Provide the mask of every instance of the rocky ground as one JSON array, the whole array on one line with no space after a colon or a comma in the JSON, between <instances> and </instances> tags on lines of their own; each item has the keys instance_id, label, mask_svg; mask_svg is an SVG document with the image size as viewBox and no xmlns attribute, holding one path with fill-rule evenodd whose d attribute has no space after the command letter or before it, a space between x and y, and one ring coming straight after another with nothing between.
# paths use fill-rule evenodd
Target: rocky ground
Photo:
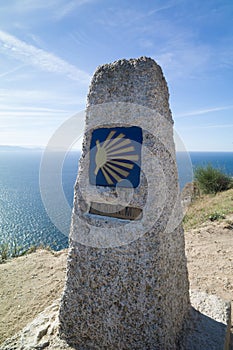
<instances>
[{"instance_id":1,"label":"rocky ground","mask_svg":"<svg viewBox=\"0 0 233 350\"><path fill-rule=\"evenodd\" d=\"M30 322L42 311L48 306L52 304L61 294L64 284L66 259L67 251L65 250L55 254L45 250L40 250L29 255L10 260L5 263L0 265L0 343L20 330ZM198 290L217 295L226 300L231 301L233 308L233 214L220 221L205 223L196 228L185 233L186 247L190 284L191 289ZM51 308L56 312L58 303ZM54 328L50 327L52 333Z\"/></svg>"}]
</instances>

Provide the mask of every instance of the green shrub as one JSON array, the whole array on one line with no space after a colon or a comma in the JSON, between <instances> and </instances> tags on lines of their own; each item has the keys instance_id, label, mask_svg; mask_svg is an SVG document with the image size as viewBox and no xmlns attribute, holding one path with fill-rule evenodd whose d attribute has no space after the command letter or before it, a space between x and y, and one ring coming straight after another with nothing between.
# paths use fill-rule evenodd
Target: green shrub
<instances>
[{"instance_id":1,"label":"green shrub","mask_svg":"<svg viewBox=\"0 0 233 350\"><path fill-rule=\"evenodd\" d=\"M209 219L210 221L214 221L218 220L225 219L225 215L222 213L216 211L216 212L213 213L209 215Z\"/></svg>"},{"instance_id":2,"label":"green shrub","mask_svg":"<svg viewBox=\"0 0 233 350\"><path fill-rule=\"evenodd\" d=\"M23 247L18 245L17 240L13 240L13 243L11 249L11 257L18 257L22 255L23 251Z\"/></svg>"},{"instance_id":3,"label":"green shrub","mask_svg":"<svg viewBox=\"0 0 233 350\"><path fill-rule=\"evenodd\" d=\"M220 170L213 167L210 164L205 167L197 167L194 172L195 181L196 181L201 191L205 194L215 194L219 192L227 190L231 188L233 184L232 179L231 177L225 174Z\"/></svg>"},{"instance_id":4,"label":"green shrub","mask_svg":"<svg viewBox=\"0 0 233 350\"><path fill-rule=\"evenodd\" d=\"M10 254L9 246L8 243L4 243L0 244L0 263L5 262L8 258Z\"/></svg>"}]
</instances>

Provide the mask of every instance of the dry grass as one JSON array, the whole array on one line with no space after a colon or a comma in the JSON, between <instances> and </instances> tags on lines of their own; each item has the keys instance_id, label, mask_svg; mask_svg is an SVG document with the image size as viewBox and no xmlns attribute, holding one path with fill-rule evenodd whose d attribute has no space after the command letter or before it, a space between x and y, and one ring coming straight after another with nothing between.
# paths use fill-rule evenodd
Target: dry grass
<instances>
[{"instance_id":1,"label":"dry grass","mask_svg":"<svg viewBox=\"0 0 233 350\"><path fill-rule=\"evenodd\" d=\"M220 192L215 195L203 195L194 200L188 209L183 221L184 229L187 230L197 227L206 222L210 220L211 217L216 220L222 220L225 216L233 213L233 189L227 190L229 191Z\"/></svg>"}]
</instances>

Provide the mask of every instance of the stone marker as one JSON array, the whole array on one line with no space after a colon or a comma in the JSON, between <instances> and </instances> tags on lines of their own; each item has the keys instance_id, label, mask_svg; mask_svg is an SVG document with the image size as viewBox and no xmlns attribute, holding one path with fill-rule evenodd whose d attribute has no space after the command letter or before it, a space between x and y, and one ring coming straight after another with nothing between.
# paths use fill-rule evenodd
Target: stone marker
<instances>
[{"instance_id":1,"label":"stone marker","mask_svg":"<svg viewBox=\"0 0 233 350\"><path fill-rule=\"evenodd\" d=\"M168 89L160 67L152 59L143 57L139 59L122 60L98 67L93 77L88 97L86 116L86 128L75 193L70 238L70 245L66 284L59 312L60 336L78 349L178 349L183 336L183 327L190 310L189 287L184 246L184 237L181 225L182 213L180 204L173 136L173 123L168 101Z\"/></svg>"}]
</instances>

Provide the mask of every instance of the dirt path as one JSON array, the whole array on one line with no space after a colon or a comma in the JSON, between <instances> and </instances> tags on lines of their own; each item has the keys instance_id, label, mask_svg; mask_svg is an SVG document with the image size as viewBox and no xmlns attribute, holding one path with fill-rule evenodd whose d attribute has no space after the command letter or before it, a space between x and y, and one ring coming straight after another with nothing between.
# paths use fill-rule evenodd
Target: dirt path
<instances>
[{"instance_id":1,"label":"dirt path","mask_svg":"<svg viewBox=\"0 0 233 350\"><path fill-rule=\"evenodd\" d=\"M17 258L0 265L0 343L6 338L11 336L21 329L46 307L50 305L54 300L60 296L64 285L66 258L67 251L63 251L54 255L49 252L44 250L40 250L27 256ZM226 300L230 300L233 307L233 227L227 224L227 220L224 221L203 225L199 228L185 233L186 247L190 284L191 289L196 289L204 291L208 293L215 294ZM226 218L233 222L233 216Z\"/></svg>"}]
</instances>

